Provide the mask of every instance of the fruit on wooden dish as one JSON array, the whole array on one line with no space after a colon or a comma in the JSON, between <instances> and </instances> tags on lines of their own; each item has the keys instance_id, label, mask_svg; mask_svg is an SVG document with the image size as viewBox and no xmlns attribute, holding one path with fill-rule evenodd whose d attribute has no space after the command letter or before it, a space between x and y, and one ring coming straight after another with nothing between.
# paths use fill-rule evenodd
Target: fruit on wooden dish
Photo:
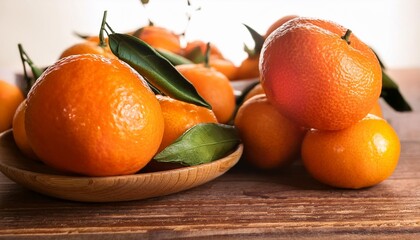
<instances>
[{"instance_id":1,"label":"fruit on wooden dish","mask_svg":"<svg viewBox=\"0 0 420 240\"><path fill-rule=\"evenodd\" d=\"M126 64L116 59L110 59L97 55L75 55L63 58L48 68L35 84L28 95L25 123L28 138L35 153L44 163L65 172L94 176L106 176L132 174L136 172L147 164L157 151L162 139L164 127L162 112L158 101L141 76Z\"/></svg>"},{"instance_id":2,"label":"fruit on wooden dish","mask_svg":"<svg viewBox=\"0 0 420 240\"><path fill-rule=\"evenodd\" d=\"M9 83L4 80L0 80L0 132L4 131L11 128L14 114L20 103L24 100L24 96L21 90L15 85Z\"/></svg>"}]
</instances>

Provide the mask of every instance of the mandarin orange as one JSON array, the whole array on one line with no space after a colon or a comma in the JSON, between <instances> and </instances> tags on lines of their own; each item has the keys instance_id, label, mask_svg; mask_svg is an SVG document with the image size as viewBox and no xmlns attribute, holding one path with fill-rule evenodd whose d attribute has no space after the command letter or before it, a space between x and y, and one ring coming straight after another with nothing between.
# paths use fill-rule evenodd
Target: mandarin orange
<instances>
[{"instance_id":1,"label":"mandarin orange","mask_svg":"<svg viewBox=\"0 0 420 240\"><path fill-rule=\"evenodd\" d=\"M61 59L46 70L41 76L28 94L25 118L25 128L29 142L36 155L46 164L61 171L91 176L109 176L131 174L136 172L147 164L157 151L162 139L164 127L164 122L160 106L158 101L141 76L125 63L117 59L110 59L97 55L86 54L82 55L74 55Z\"/></svg>"},{"instance_id":2,"label":"mandarin orange","mask_svg":"<svg viewBox=\"0 0 420 240\"><path fill-rule=\"evenodd\" d=\"M209 109L192 104L184 102L165 96L158 95L157 98L160 104L162 111L165 125L164 130L163 138L158 151L159 152L171 144L186 131L190 128L200 123L217 123L217 119L213 112Z\"/></svg>"},{"instance_id":3,"label":"mandarin orange","mask_svg":"<svg viewBox=\"0 0 420 240\"><path fill-rule=\"evenodd\" d=\"M33 151L31 146L28 140L25 127L25 116L27 104L26 103L26 98L18 107L14 115L13 120L12 129L13 127L13 136L16 144L19 149L22 153L22 154L31 159L38 159Z\"/></svg>"},{"instance_id":4,"label":"mandarin orange","mask_svg":"<svg viewBox=\"0 0 420 240\"><path fill-rule=\"evenodd\" d=\"M86 41L79 43L73 45L64 50L61 54L59 58L60 59L68 56L82 54L94 54L101 55L108 58L117 58L112 52L109 47L110 46L101 47L98 42L94 41L86 40Z\"/></svg>"},{"instance_id":5,"label":"mandarin orange","mask_svg":"<svg viewBox=\"0 0 420 240\"><path fill-rule=\"evenodd\" d=\"M295 18L300 17L297 15L287 15L280 18L274 22L268 27L264 36L264 38L266 38L273 32L278 28L288 21Z\"/></svg>"},{"instance_id":6,"label":"mandarin orange","mask_svg":"<svg viewBox=\"0 0 420 240\"><path fill-rule=\"evenodd\" d=\"M253 97L246 101L239 109L235 118L234 124L238 130L241 139L244 146L244 159L256 167L262 169L272 169L281 167L298 158L302 141L305 131L303 128L281 115L271 103L269 102L264 94L260 94Z\"/></svg>"},{"instance_id":7,"label":"mandarin orange","mask_svg":"<svg viewBox=\"0 0 420 240\"><path fill-rule=\"evenodd\" d=\"M9 83L3 80L0 80L0 133L12 127L12 123L14 114L20 103L24 100L24 96L21 90L15 85Z\"/></svg>"},{"instance_id":8,"label":"mandarin orange","mask_svg":"<svg viewBox=\"0 0 420 240\"><path fill-rule=\"evenodd\" d=\"M303 162L308 172L316 179L323 183L336 187L357 189L372 186L381 182L390 176L396 167L398 162L400 151L400 143L397 135L393 128L384 120L374 115L370 114L355 124L346 129L335 131L325 131L313 129L307 132L302 145L302 156Z\"/></svg>"},{"instance_id":9,"label":"mandarin orange","mask_svg":"<svg viewBox=\"0 0 420 240\"><path fill-rule=\"evenodd\" d=\"M231 118L235 109L235 99L233 87L232 87L228 78L223 74L213 68L204 66L199 64L187 64L175 66L176 68L187 80L191 82L198 92L212 107L213 112L216 116L219 123L227 123Z\"/></svg>"},{"instance_id":10,"label":"mandarin orange","mask_svg":"<svg viewBox=\"0 0 420 240\"><path fill-rule=\"evenodd\" d=\"M379 62L372 50L347 29L335 23L329 21L309 18L293 18L272 33L264 43L261 55L260 64L261 82L269 100L287 117L305 127L326 130L337 130L346 128L362 119L373 107L380 97L382 82L382 74Z\"/></svg>"},{"instance_id":11,"label":"mandarin orange","mask_svg":"<svg viewBox=\"0 0 420 240\"><path fill-rule=\"evenodd\" d=\"M142 40L151 46L155 48L159 48L164 49L170 51L174 53L180 54L182 49L179 36L173 32L165 28L156 26L145 26L136 31L133 35L138 38Z\"/></svg>"}]
</instances>

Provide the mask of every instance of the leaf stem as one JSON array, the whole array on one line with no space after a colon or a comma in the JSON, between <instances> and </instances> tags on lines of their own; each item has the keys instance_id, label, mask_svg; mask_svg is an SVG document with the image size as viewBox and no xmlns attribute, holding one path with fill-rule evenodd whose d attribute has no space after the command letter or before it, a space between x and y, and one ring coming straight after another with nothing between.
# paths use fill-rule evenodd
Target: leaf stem
<instances>
[{"instance_id":1,"label":"leaf stem","mask_svg":"<svg viewBox=\"0 0 420 240\"><path fill-rule=\"evenodd\" d=\"M25 95L27 95L27 94L32 87L35 82L37 77L40 77L37 75L40 75L40 70L36 67L35 66L33 62L24 50L22 44L20 43L19 42L18 47L19 51L23 67L24 78L26 83L26 91ZM32 78L28 75L26 65L25 63L27 63L30 67L32 70L33 78Z\"/></svg>"},{"instance_id":2,"label":"leaf stem","mask_svg":"<svg viewBox=\"0 0 420 240\"><path fill-rule=\"evenodd\" d=\"M99 46L103 48L107 46L107 44L104 37L105 26L106 24L107 11L105 9L103 16L101 25L99 34L99 38L100 42L99 41Z\"/></svg>"},{"instance_id":3,"label":"leaf stem","mask_svg":"<svg viewBox=\"0 0 420 240\"><path fill-rule=\"evenodd\" d=\"M206 45L206 49L204 59L204 66L208 68L210 67L210 63L209 65L210 60L210 56L211 46L209 41Z\"/></svg>"},{"instance_id":4,"label":"leaf stem","mask_svg":"<svg viewBox=\"0 0 420 240\"><path fill-rule=\"evenodd\" d=\"M340 38L344 40L348 43L347 44L351 45L350 44L351 42L350 40L350 36L352 32L350 29L347 29L346 33Z\"/></svg>"}]
</instances>

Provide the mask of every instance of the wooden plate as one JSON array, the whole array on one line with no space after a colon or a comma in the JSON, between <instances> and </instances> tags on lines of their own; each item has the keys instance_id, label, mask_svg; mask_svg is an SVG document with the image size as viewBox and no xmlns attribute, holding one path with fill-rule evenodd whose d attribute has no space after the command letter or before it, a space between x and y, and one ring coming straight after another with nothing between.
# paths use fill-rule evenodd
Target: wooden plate
<instances>
[{"instance_id":1,"label":"wooden plate","mask_svg":"<svg viewBox=\"0 0 420 240\"><path fill-rule=\"evenodd\" d=\"M106 177L90 177L66 175L52 169L40 162L25 158L20 152L14 142L12 131L10 130L0 134L0 171L10 179L34 191L47 195L63 199L87 202L104 202L136 200L165 195L178 192L192 188L213 180L227 171L237 163L242 153L243 148L240 144L235 151L229 155L225 157L207 164L190 167L184 167L172 170L148 173L142 173L124 176Z\"/></svg>"}]
</instances>

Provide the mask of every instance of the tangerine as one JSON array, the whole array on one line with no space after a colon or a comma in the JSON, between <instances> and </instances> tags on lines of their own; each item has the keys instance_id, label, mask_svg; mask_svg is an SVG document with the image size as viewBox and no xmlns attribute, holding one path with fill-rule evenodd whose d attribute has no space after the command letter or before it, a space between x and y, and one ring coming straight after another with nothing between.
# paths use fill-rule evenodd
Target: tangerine
<instances>
[{"instance_id":1,"label":"tangerine","mask_svg":"<svg viewBox=\"0 0 420 240\"><path fill-rule=\"evenodd\" d=\"M269 100L287 117L305 127L326 130L337 130L347 128L367 115L380 96L382 84L382 74L379 62L372 50L347 29L335 23L329 21L309 18L293 18L272 33L265 41L262 50L260 64L261 82Z\"/></svg>"},{"instance_id":2,"label":"tangerine","mask_svg":"<svg viewBox=\"0 0 420 240\"><path fill-rule=\"evenodd\" d=\"M155 48L159 48L164 49L170 51L174 53L180 53L182 49L179 36L173 32L165 28L156 26L146 26L141 28L134 33L134 36L142 40L151 46Z\"/></svg>"},{"instance_id":3,"label":"tangerine","mask_svg":"<svg viewBox=\"0 0 420 240\"><path fill-rule=\"evenodd\" d=\"M165 125L164 130L163 138L158 151L159 152L171 144L186 131L190 128L200 123L217 123L217 119L213 112L209 109L192 104L181 101L165 96L158 95L157 98L160 104L162 111Z\"/></svg>"},{"instance_id":4,"label":"tangerine","mask_svg":"<svg viewBox=\"0 0 420 240\"><path fill-rule=\"evenodd\" d=\"M158 101L141 76L125 63L117 59L109 59L99 55L86 54L82 55L74 55L61 59L51 66L42 74L28 94L25 118L25 127L30 144L35 154L46 164L61 171L91 176L109 176L131 174L136 172L147 164L157 151L162 139L164 127L164 122L160 106Z\"/></svg>"},{"instance_id":5,"label":"tangerine","mask_svg":"<svg viewBox=\"0 0 420 240\"><path fill-rule=\"evenodd\" d=\"M303 128L299 126L282 115L268 100L264 94L260 94L253 97L248 100L239 108L235 119L234 124L238 130L241 139L244 146L244 159L256 167L262 169L272 169L281 167L298 158L303 137L305 132Z\"/></svg>"},{"instance_id":6,"label":"tangerine","mask_svg":"<svg viewBox=\"0 0 420 240\"><path fill-rule=\"evenodd\" d=\"M266 38L273 32L278 28L288 21L295 18L300 17L297 15L286 15L277 20L270 25L266 31L264 38Z\"/></svg>"},{"instance_id":7,"label":"tangerine","mask_svg":"<svg viewBox=\"0 0 420 240\"><path fill-rule=\"evenodd\" d=\"M14 114L20 103L24 100L24 96L21 90L16 86L0 79L0 133L12 127L12 123Z\"/></svg>"},{"instance_id":8,"label":"tangerine","mask_svg":"<svg viewBox=\"0 0 420 240\"><path fill-rule=\"evenodd\" d=\"M100 46L98 42L94 41L87 40L84 42L75 44L69 47L63 51L59 58L60 59L68 56L82 54L96 54L101 55L108 58L117 58L112 52L108 45L104 47Z\"/></svg>"},{"instance_id":9,"label":"tangerine","mask_svg":"<svg viewBox=\"0 0 420 240\"><path fill-rule=\"evenodd\" d=\"M261 84L259 83L257 84L245 95L244 100L245 101L253 97L254 96L261 94L265 94L264 89L263 89Z\"/></svg>"},{"instance_id":10,"label":"tangerine","mask_svg":"<svg viewBox=\"0 0 420 240\"><path fill-rule=\"evenodd\" d=\"M21 102L21 103L16 110L13 118L13 122L12 126L13 130L13 136L16 144L20 151L27 157L33 159L37 159L37 158L28 140L25 127L25 115L27 106L26 102L26 98L25 100Z\"/></svg>"},{"instance_id":11,"label":"tangerine","mask_svg":"<svg viewBox=\"0 0 420 240\"><path fill-rule=\"evenodd\" d=\"M258 78L260 74L259 71L259 63L260 53L256 55L247 57L241 62L236 71L235 80L249 79L253 79Z\"/></svg>"},{"instance_id":12,"label":"tangerine","mask_svg":"<svg viewBox=\"0 0 420 240\"><path fill-rule=\"evenodd\" d=\"M206 53L207 47L207 42L205 42L201 40L195 40L193 41L189 41L185 47L183 49L183 56L191 60L196 63L198 63L204 61L204 57ZM220 50L212 43L210 43L210 56L215 59L224 59L224 57ZM200 57L200 61L196 61L196 57Z\"/></svg>"},{"instance_id":13,"label":"tangerine","mask_svg":"<svg viewBox=\"0 0 420 240\"><path fill-rule=\"evenodd\" d=\"M219 123L227 123L231 118L235 109L235 99L233 87L231 85L229 79L225 75L211 67L207 67L199 64L185 64L176 66L176 68L187 80L191 82L198 92L212 107L213 112L216 116Z\"/></svg>"},{"instance_id":14,"label":"tangerine","mask_svg":"<svg viewBox=\"0 0 420 240\"><path fill-rule=\"evenodd\" d=\"M381 182L390 176L396 167L398 162L400 151L400 143L397 135L393 128L383 119L371 114L370 114L355 124L346 129L335 131L326 131L313 129L307 132L302 145L302 157L304 165L309 173L316 179L321 182L334 187L358 189L375 185Z\"/></svg>"}]
</instances>

